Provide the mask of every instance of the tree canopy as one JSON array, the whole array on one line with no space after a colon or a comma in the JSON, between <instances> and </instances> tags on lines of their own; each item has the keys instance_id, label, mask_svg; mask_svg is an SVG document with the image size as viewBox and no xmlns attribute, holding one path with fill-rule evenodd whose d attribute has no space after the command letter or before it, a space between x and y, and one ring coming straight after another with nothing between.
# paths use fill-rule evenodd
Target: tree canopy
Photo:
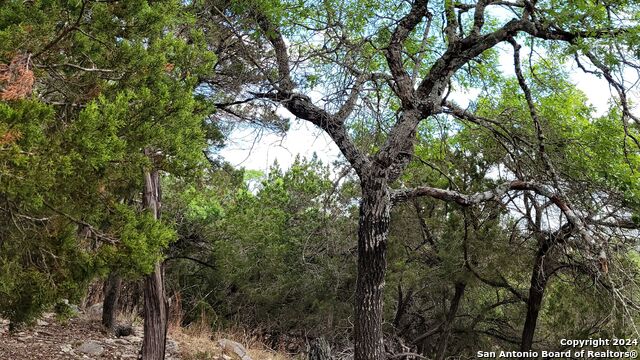
<instances>
[{"instance_id":1,"label":"tree canopy","mask_svg":"<svg viewBox=\"0 0 640 360\"><path fill-rule=\"evenodd\" d=\"M468 357L483 349L558 349L560 338L634 337L638 315L638 228L640 224L640 119L634 102L640 71L640 4L634 1L495 1L414 0L395 2L372 0L185 1L7 0L0 10L0 314L16 324L27 323L64 298L78 302L92 281L114 276L133 281L156 274L183 309L182 325L198 322L221 329L239 326L272 335L324 337L336 348L357 360L415 356L442 359L452 356ZM288 114L317 126L334 141L343 157L336 165L299 157L288 170L275 165L265 173L234 167L215 156L234 124L241 123L280 132L288 130ZM602 96L612 97L607 109L597 109L575 83L576 76L603 80Z\"/></svg>"}]
</instances>

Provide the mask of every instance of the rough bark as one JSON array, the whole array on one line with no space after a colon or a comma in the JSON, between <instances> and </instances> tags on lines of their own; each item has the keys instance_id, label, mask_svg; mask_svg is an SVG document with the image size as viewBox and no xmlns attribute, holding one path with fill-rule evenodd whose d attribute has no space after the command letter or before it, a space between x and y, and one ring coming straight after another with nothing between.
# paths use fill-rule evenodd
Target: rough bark
<instances>
[{"instance_id":1,"label":"rough bark","mask_svg":"<svg viewBox=\"0 0 640 360\"><path fill-rule=\"evenodd\" d=\"M531 350L539 314L545 290L548 280L545 270L544 264L545 258L553 243L545 240L538 250L534 264L530 285L529 294L527 304L527 313L521 341L520 350L525 351Z\"/></svg>"},{"instance_id":2,"label":"rough bark","mask_svg":"<svg viewBox=\"0 0 640 360\"><path fill-rule=\"evenodd\" d=\"M165 296L164 290L162 266L159 263L155 265L154 271L145 278L144 291L144 335L142 349L142 360L160 360L164 359L166 349L167 318L168 310L168 305Z\"/></svg>"},{"instance_id":3,"label":"rough bark","mask_svg":"<svg viewBox=\"0 0 640 360\"><path fill-rule=\"evenodd\" d=\"M115 328L117 315L118 301L120 294L122 279L117 273L111 272L104 286L104 296L102 318L102 325L107 329L112 330Z\"/></svg>"},{"instance_id":4,"label":"rough bark","mask_svg":"<svg viewBox=\"0 0 640 360\"><path fill-rule=\"evenodd\" d=\"M357 276L354 333L354 360L379 360L384 358L384 349L382 327L382 320L384 277L386 269L386 249L390 218L390 201L389 192L385 179L374 179L369 181L362 181L362 187L363 195L360 206L360 212L358 238L358 272Z\"/></svg>"},{"instance_id":5,"label":"rough bark","mask_svg":"<svg viewBox=\"0 0 640 360\"><path fill-rule=\"evenodd\" d=\"M168 304L165 295L163 277L163 271L161 263L156 263L153 272L145 277L144 284L144 333L142 349L142 360L162 360L165 356L166 338L168 322ZM159 174L157 170L144 172L144 184L143 205L144 209L150 212L156 220L160 214L160 191Z\"/></svg>"},{"instance_id":6,"label":"rough bark","mask_svg":"<svg viewBox=\"0 0 640 360\"><path fill-rule=\"evenodd\" d=\"M324 337L320 337L311 341L309 347L309 352L307 360L331 360L331 351L330 346Z\"/></svg>"},{"instance_id":7,"label":"rough bark","mask_svg":"<svg viewBox=\"0 0 640 360\"><path fill-rule=\"evenodd\" d=\"M523 332L520 350L525 351L531 350L533 342L539 311L540 310L545 288L543 284L537 284L536 286L532 286L530 289L527 306L527 314Z\"/></svg>"}]
</instances>

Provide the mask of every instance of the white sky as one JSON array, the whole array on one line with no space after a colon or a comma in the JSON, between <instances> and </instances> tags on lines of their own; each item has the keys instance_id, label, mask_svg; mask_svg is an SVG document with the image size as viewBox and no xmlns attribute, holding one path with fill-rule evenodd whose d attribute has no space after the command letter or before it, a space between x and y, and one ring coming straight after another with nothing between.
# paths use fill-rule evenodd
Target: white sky
<instances>
[{"instance_id":1,"label":"white sky","mask_svg":"<svg viewBox=\"0 0 640 360\"><path fill-rule=\"evenodd\" d=\"M277 160L281 168L288 169L298 155L309 158L315 153L326 164L338 159L340 155L339 149L327 135L310 123L291 117L291 127L285 136L266 132L254 127L244 127L234 130L226 142L227 146L220 151L221 156L235 166L265 171Z\"/></svg>"}]
</instances>

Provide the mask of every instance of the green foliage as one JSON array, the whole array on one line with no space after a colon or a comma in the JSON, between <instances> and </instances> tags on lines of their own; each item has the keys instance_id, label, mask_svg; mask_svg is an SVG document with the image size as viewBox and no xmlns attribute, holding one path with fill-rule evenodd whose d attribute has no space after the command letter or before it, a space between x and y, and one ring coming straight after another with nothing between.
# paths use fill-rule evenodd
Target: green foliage
<instances>
[{"instance_id":1,"label":"green foliage","mask_svg":"<svg viewBox=\"0 0 640 360\"><path fill-rule=\"evenodd\" d=\"M0 305L4 310L3 315L10 319L13 323L28 323L32 321L52 303L54 294L48 291L52 285L45 275L34 269L26 270L16 263L9 264L4 262L2 265L3 274L2 281L2 300L0 300ZM8 275L10 270L13 274L10 278Z\"/></svg>"},{"instance_id":2,"label":"green foliage","mask_svg":"<svg viewBox=\"0 0 640 360\"><path fill-rule=\"evenodd\" d=\"M190 307L185 322L199 321L204 301L212 307L206 314L216 327L233 324L264 328L274 331L290 331L303 330L321 333L345 326L344 322L350 309L349 294L352 290L355 262L350 250L355 244L351 234L353 226L352 212L334 196L341 190L334 189L328 169L317 160L297 160L287 172L273 166L259 186L252 191L248 188L259 173L250 171L244 173L245 183L212 182L204 188L198 190L198 194L217 194L218 202L206 195L198 201L202 206L204 216L191 217L193 201L182 202L182 206L171 210L174 218L190 224L180 228L178 241L174 249L177 260L182 256L196 257L214 267L206 268L188 259L173 263L168 271L179 285L173 285L182 295L184 306ZM180 195L170 195L176 200L192 198L188 193L192 190L180 186ZM200 219L208 219L204 225ZM306 314L302 319L298 314Z\"/></svg>"},{"instance_id":3,"label":"green foliage","mask_svg":"<svg viewBox=\"0 0 640 360\"><path fill-rule=\"evenodd\" d=\"M227 287L236 289L227 300L231 302L239 301L245 305L253 304L260 309L255 319L245 319L260 323L269 319L278 319L277 327L303 326L298 319L292 318L286 313L316 313L329 298L326 290L330 283L341 280L330 273L336 270L327 267L326 257L334 251L330 244L339 245L326 230L332 214L322 199L323 194L329 191L331 186L326 168L316 161L307 163L296 161L288 171L282 174L278 168L272 169L256 195L244 191L237 195L235 206L229 208L223 221L219 222L217 232L223 233L222 241L216 241L214 261L226 275L224 281ZM266 289L259 284L271 284ZM286 309L282 307L283 301L287 304Z\"/></svg>"},{"instance_id":4,"label":"green foliage","mask_svg":"<svg viewBox=\"0 0 640 360\"><path fill-rule=\"evenodd\" d=\"M59 226L47 226L46 233L42 233L26 228L22 238L16 233L2 240L2 257L0 257L0 309L5 317L12 321L13 326L22 323L29 323L59 299L66 298L77 302L85 290L95 271L93 260L87 251L77 246L73 227L63 225Z\"/></svg>"},{"instance_id":5,"label":"green foliage","mask_svg":"<svg viewBox=\"0 0 640 360\"><path fill-rule=\"evenodd\" d=\"M51 0L28 2L10 1L0 9L0 63L7 64L18 55L28 54L27 65L34 70L36 80L32 95L21 99L0 101L0 214L0 264L8 270L1 273L3 286L0 314L17 323L28 321L61 298L77 301L90 280L114 268L130 278L151 272L155 263L163 259L163 252L177 236L171 222L155 221L136 205L142 186L142 169L153 166L166 173L196 177L208 164L202 153L209 145L219 145L222 135L208 119L214 109L203 96L196 94L198 79L210 71L216 58L198 31L179 32L195 20L187 15L181 2L170 0L161 1L129 0L113 2L84 2ZM153 149L157 154L152 160L143 155L143 149ZM194 203L192 217L203 212Z\"/></svg>"},{"instance_id":6,"label":"green foliage","mask_svg":"<svg viewBox=\"0 0 640 360\"><path fill-rule=\"evenodd\" d=\"M116 214L111 217L112 224L110 228L119 235L119 242L116 247L116 251L106 247L101 260L110 265L123 275L133 276L141 274L148 274L152 272L155 264L163 259L163 251L176 237L175 231L169 226L160 221L156 221L148 212L137 212L125 206L116 206Z\"/></svg>"},{"instance_id":7,"label":"green foliage","mask_svg":"<svg viewBox=\"0 0 640 360\"><path fill-rule=\"evenodd\" d=\"M505 336L518 340L526 317L526 304L504 287L504 283L526 295L530 286L533 262L540 242L531 225L525 226L519 203L512 208L490 203L465 209L437 200L419 200L394 209L388 254L389 268L385 298L386 309L385 318L395 326L386 329L410 339L439 327L449 310L455 282L466 283L464 295L455 323L460 333L454 334L457 354L474 354L476 348L512 348ZM411 163L398 183L404 187L428 185L471 193L493 188L516 172L519 178L552 181L539 152L535 125L516 79L504 79L494 93L482 96L469 107L484 119L495 119L495 123L478 124L439 116L419 126L415 155L418 160ZM626 136L619 112L613 109L599 117L593 115L594 109L587 104L586 96L566 80L567 76L554 63L534 64L535 81L530 85L545 138L545 150L556 171L567 181L563 189L587 208L598 208L591 194L612 193L624 199L623 203L633 210L639 182L637 153L628 134L635 136L637 130L630 127ZM596 330L601 337L619 336L633 329L631 324L637 316L634 312L627 313L614 295L595 283L584 267L594 266L587 261L579 266L563 268L550 277L536 331L536 338L544 344L557 344L561 338L586 338L593 335L595 319L602 319ZM629 263L633 255L624 250L615 253L616 269L611 271L611 281L628 291L625 296L635 297L638 289L627 288L637 274L637 264ZM585 261L562 244L545 256L546 263ZM435 335L420 343L422 353L435 356L440 339ZM410 296L410 306L397 323L399 295ZM552 220L546 225L553 229L559 224Z\"/></svg>"},{"instance_id":8,"label":"green foliage","mask_svg":"<svg viewBox=\"0 0 640 360\"><path fill-rule=\"evenodd\" d=\"M630 136L637 137L638 131L634 128L628 128L626 133L618 110L612 107L608 113L599 117L593 117L594 109L587 105L587 100L585 95L564 79L567 78L551 63L533 68L539 81L531 88L535 95L542 128L545 135L546 151L552 162L566 175L593 188L611 189L619 192L627 198L630 204L637 204L640 162L640 155L634 149ZM520 137L533 143L537 142L533 120L521 120L530 119L529 112L523 96L514 96L518 91L518 83L514 80L509 80L498 96L481 98L476 106L482 116L499 118L503 121L502 128L497 130L501 135L513 138ZM470 132L465 135L465 143L472 146L473 152L480 152L491 161L499 161L507 155L505 148L496 145L499 140L492 134L484 133L478 137L476 132ZM529 165L540 171L543 159L533 158ZM523 158L518 161L525 163L530 160Z\"/></svg>"}]
</instances>

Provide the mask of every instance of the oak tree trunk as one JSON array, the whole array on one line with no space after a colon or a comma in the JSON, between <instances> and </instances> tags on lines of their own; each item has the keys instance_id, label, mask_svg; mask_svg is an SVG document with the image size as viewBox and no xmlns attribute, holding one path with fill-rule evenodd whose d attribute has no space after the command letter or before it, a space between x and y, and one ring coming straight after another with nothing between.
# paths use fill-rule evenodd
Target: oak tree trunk
<instances>
[{"instance_id":1,"label":"oak tree trunk","mask_svg":"<svg viewBox=\"0 0 640 360\"><path fill-rule=\"evenodd\" d=\"M117 310L119 297L121 288L122 279L116 272L111 272L104 286L104 296L102 318L102 325L109 330L113 330L116 324Z\"/></svg>"},{"instance_id":2,"label":"oak tree trunk","mask_svg":"<svg viewBox=\"0 0 640 360\"><path fill-rule=\"evenodd\" d=\"M382 318L384 277L386 269L386 249L390 218L390 204L389 193L386 181L379 179L362 182L362 199L360 205L360 211L358 237L358 268L355 301L354 348L354 360L384 360L384 349L382 327Z\"/></svg>"},{"instance_id":3,"label":"oak tree trunk","mask_svg":"<svg viewBox=\"0 0 640 360\"><path fill-rule=\"evenodd\" d=\"M156 263L153 272L145 277L144 282L144 335L142 349L142 360L163 360L165 356L166 337L168 322L168 304L166 298L164 288L162 264ZM151 171L144 171L144 185L143 206L145 210L150 211L154 218L158 219L160 215L160 191L159 174L157 170Z\"/></svg>"}]
</instances>

